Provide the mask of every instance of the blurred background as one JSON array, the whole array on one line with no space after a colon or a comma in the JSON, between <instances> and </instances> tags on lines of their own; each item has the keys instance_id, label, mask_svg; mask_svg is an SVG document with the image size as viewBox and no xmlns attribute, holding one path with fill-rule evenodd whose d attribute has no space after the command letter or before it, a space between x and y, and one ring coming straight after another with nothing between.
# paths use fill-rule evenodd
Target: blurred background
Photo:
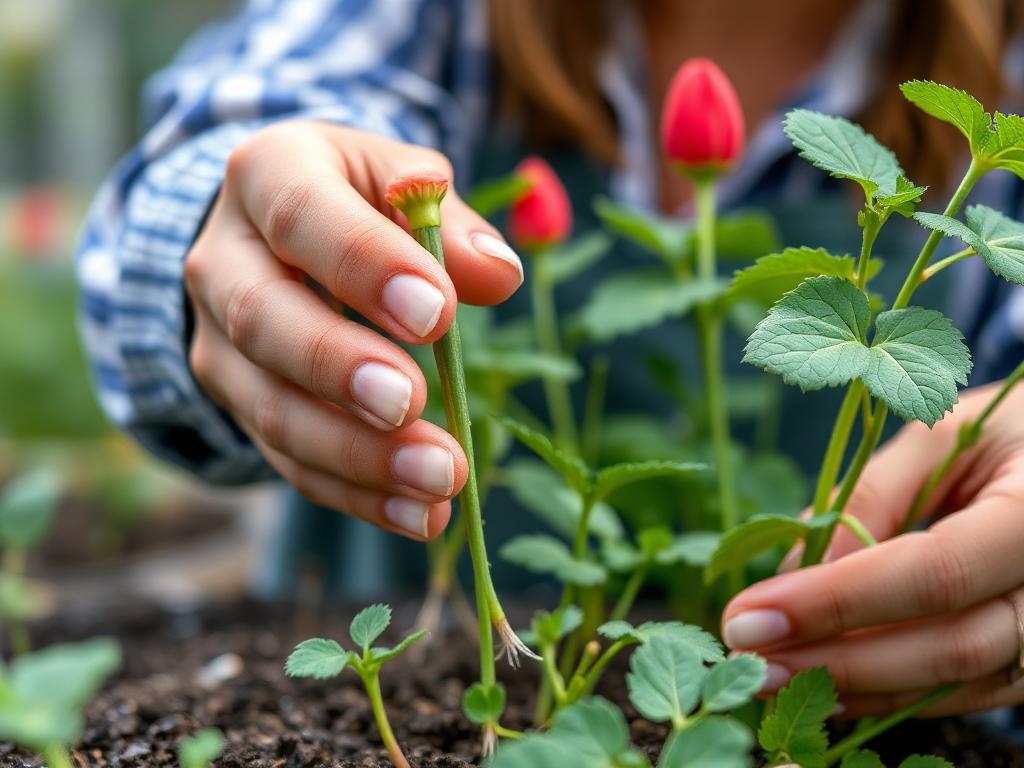
<instances>
[{"instance_id":1,"label":"blurred background","mask_svg":"<svg viewBox=\"0 0 1024 768\"><path fill-rule=\"evenodd\" d=\"M140 94L147 77L170 59L186 37L204 21L229 9L229 0L0 0L0 505L22 503L28 498L52 507L53 523L46 539L23 557L29 575L48 585L48 599L31 601L37 610L99 596L127 599L138 594L171 602L196 601L200 594L235 594L243 589L254 545L267 526L272 491L216 492L195 487L182 476L152 463L131 441L112 430L97 407L77 333L73 246L88 202L105 175L141 133Z\"/></svg>"}]
</instances>

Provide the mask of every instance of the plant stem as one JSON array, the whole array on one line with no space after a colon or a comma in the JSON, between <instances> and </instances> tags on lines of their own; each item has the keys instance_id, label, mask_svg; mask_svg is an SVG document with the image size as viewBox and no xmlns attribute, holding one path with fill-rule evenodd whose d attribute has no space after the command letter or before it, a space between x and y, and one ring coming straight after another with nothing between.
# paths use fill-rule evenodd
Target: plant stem
<instances>
[{"instance_id":1,"label":"plant stem","mask_svg":"<svg viewBox=\"0 0 1024 768\"><path fill-rule=\"evenodd\" d=\"M603 355L599 355L591 361L583 420L581 442L581 451L584 462L590 465L596 465L600 448L601 434L603 423L603 413L609 369L609 359Z\"/></svg>"},{"instance_id":2,"label":"plant stem","mask_svg":"<svg viewBox=\"0 0 1024 768\"><path fill-rule=\"evenodd\" d=\"M943 478L965 450L976 444L980 437L986 421L1014 387L1024 376L1024 361L1004 380L1001 387L979 416L972 421L962 425L958 433L955 445L948 453L941 464L933 470L917 494L901 526L901 532L908 532L919 517L925 505Z\"/></svg>"},{"instance_id":3,"label":"plant stem","mask_svg":"<svg viewBox=\"0 0 1024 768\"><path fill-rule=\"evenodd\" d=\"M496 723L493 726L495 733L502 738L514 740L523 738L526 734L524 732L508 728Z\"/></svg>"},{"instance_id":4,"label":"plant stem","mask_svg":"<svg viewBox=\"0 0 1024 768\"><path fill-rule=\"evenodd\" d=\"M556 660L557 654L553 644L545 644L541 649L543 660L543 669L550 688L553 692L556 704L560 705L564 702L566 693L564 684L564 680L556 665Z\"/></svg>"},{"instance_id":5,"label":"plant stem","mask_svg":"<svg viewBox=\"0 0 1024 768\"><path fill-rule=\"evenodd\" d=\"M395 768L409 768L408 762L401 750L390 726L384 706L379 681L378 669L361 674L371 705L374 717L384 745Z\"/></svg>"},{"instance_id":6,"label":"plant stem","mask_svg":"<svg viewBox=\"0 0 1024 768\"><path fill-rule=\"evenodd\" d=\"M538 345L543 352L552 355L562 355L556 307L554 299L554 286L547 268L548 252L542 248L532 253L533 275L530 281L534 328ZM568 385L565 381L545 376L543 382L547 404L557 442L565 449L575 453L579 449L577 432Z\"/></svg>"},{"instance_id":7,"label":"plant stem","mask_svg":"<svg viewBox=\"0 0 1024 768\"><path fill-rule=\"evenodd\" d=\"M951 693L959 687L960 683L953 683L939 688L923 697L917 701L883 719L877 720L868 727L856 731L830 748L825 755L825 765L829 766L837 762L847 753L858 748L865 743L925 709Z\"/></svg>"},{"instance_id":8,"label":"plant stem","mask_svg":"<svg viewBox=\"0 0 1024 768\"><path fill-rule=\"evenodd\" d=\"M945 258L926 268L921 274L919 280L920 284L925 282L939 272L948 267L964 259L977 255L973 248L967 248L950 256Z\"/></svg>"},{"instance_id":9,"label":"plant stem","mask_svg":"<svg viewBox=\"0 0 1024 768\"><path fill-rule=\"evenodd\" d=\"M884 221L876 221L873 217L865 224L862 236L862 243L860 256L858 262L856 274L856 282L858 287L862 289L866 287L869 269L872 247Z\"/></svg>"},{"instance_id":10,"label":"plant stem","mask_svg":"<svg viewBox=\"0 0 1024 768\"><path fill-rule=\"evenodd\" d=\"M871 547L876 546L878 542L862 523L859 519L845 513L840 516L840 522L844 525L863 543L865 547Z\"/></svg>"},{"instance_id":11,"label":"plant stem","mask_svg":"<svg viewBox=\"0 0 1024 768\"><path fill-rule=\"evenodd\" d=\"M720 507L720 529L727 532L738 523L737 506L733 476L730 434L723 368L723 330L720 316L714 307L706 304L698 307L696 318L701 352L708 423L716 468ZM697 221L697 274L700 279L709 281L717 279L717 269L715 247L715 221L716 210L714 178L694 178ZM732 594L742 589L742 572L737 569L729 573L729 588Z\"/></svg>"},{"instance_id":12,"label":"plant stem","mask_svg":"<svg viewBox=\"0 0 1024 768\"><path fill-rule=\"evenodd\" d=\"M47 746L42 750L41 755L48 768L73 768L73 764L65 748L59 744L52 744Z\"/></svg>"},{"instance_id":13,"label":"plant stem","mask_svg":"<svg viewBox=\"0 0 1024 768\"><path fill-rule=\"evenodd\" d=\"M609 616L609 620L619 620L624 619L633 605L646 577L646 567L641 565L630 577L627 581Z\"/></svg>"},{"instance_id":14,"label":"plant stem","mask_svg":"<svg viewBox=\"0 0 1024 768\"><path fill-rule=\"evenodd\" d=\"M444 337L434 344L434 354L441 381L448 426L465 453L468 467L468 477L460 496L460 511L472 560L479 626L480 672L481 682L486 686L492 686L496 681L493 639L491 625L505 620L504 613L497 599L489 570L478 486L465 375L462 363L461 339L457 320L454 320ZM444 257L439 228L431 226L413 230L417 241L444 266Z\"/></svg>"},{"instance_id":15,"label":"plant stem","mask_svg":"<svg viewBox=\"0 0 1024 768\"><path fill-rule=\"evenodd\" d=\"M8 621L8 639L12 655L19 656L29 653L31 649L31 644L29 632L24 620L20 618L14 618ZM26 552L21 549L9 549L5 554L3 561L3 571L7 576L18 579L22 579L26 569Z\"/></svg>"}]
</instances>

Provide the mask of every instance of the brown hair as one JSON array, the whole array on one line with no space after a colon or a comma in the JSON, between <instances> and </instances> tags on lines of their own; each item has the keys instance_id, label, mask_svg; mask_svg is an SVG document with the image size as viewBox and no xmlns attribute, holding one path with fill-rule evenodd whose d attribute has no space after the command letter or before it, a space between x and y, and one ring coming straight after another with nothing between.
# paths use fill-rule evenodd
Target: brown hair
<instances>
[{"instance_id":1,"label":"brown hair","mask_svg":"<svg viewBox=\"0 0 1024 768\"><path fill-rule=\"evenodd\" d=\"M929 118L904 100L897 87L903 81L916 78L930 79L965 89L992 110L1003 95L1002 58L1013 29L1019 21L1019 0L892 0L894 18L883 54L882 79L875 97L860 117L866 128L897 153L913 180L934 185L944 185L961 153L961 143L954 129ZM489 0L491 34L498 64L500 103L503 109L521 119L528 141L541 144L563 141L574 142L599 159L612 165L618 161L618 136L614 119L597 82L597 60L606 43L610 21L603 2L588 3L584 14L576 0Z\"/></svg>"}]
</instances>

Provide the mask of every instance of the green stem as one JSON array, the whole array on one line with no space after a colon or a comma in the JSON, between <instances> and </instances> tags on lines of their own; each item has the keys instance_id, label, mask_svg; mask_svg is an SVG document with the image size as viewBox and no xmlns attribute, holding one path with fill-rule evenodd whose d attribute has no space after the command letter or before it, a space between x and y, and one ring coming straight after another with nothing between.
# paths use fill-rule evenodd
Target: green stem
<instances>
[{"instance_id":1,"label":"green stem","mask_svg":"<svg viewBox=\"0 0 1024 768\"><path fill-rule=\"evenodd\" d=\"M594 466L597 462L600 446L604 405L609 369L609 361L606 356L601 355L594 358L591 362L583 421L581 441L581 452L585 463Z\"/></svg>"},{"instance_id":2,"label":"green stem","mask_svg":"<svg viewBox=\"0 0 1024 768\"><path fill-rule=\"evenodd\" d=\"M409 768L409 764L399 746L389 723L384 705L379 682L378 667L371 671L360 673L371 704L373 714L383 743L395 768Z\"/></svg>"},{"instance_id":3,"label":"green stem","mask_svg":"<svg viewBox=\"0 0 1024 768\"><path fill-rule=\"evenodd\" d=\"M73 768L73 764L65 748L58 744L50 744L41 751L41 756L46 764L47 768Z\"/></svg>"},{"instance_id":4,"label":"green stem","mask_svg":"<svg viewBox=\"0 0 1024 768\"><path fill-rule=\"evenodd\" d=\"M506 620L497 598L489 570L478 486L466 382L462 361L461 340L458 321L454 320L444 337L434 344L434 353L444 395L445 408L449 429L462 448L467 460L468 476L460 497L460 513L464 526L472 562L479 623L480 671L481 682L486 686L492 686L496 680L492 625ZM439 226L413 230L417 241L444 266L444 257Z\"/></svg>"},{"instance_id":5,"label":"green stem","mask_svg":"<svg viewBox=\"0 0 1024 768\"><path fill-rule=\"evenodd\" d=\"M967 248L950 256L940 260L923 270L919 279L920 283L925 282L939 272L952 265L964 259L977 255L973 248Z\"/></svg>"},{"instance_id":6,"label":"green stem","mask_svg":"<svg viewBox=\"0 0 1024 768\"><path fill-rule=\"evenodd\" d=\"M630 576L625 585L609 616L609 620L620 620L624 619L633 605L646 577L646 567L642 565Z\"/></svg>"},{"instance_id":7,"label":"green stem","mask_svg":"<svg viewBox=\"0 0 1024 768\"><path fill-rule=\"evenodd\" d=\"M505 739L515 740L523 738L526 734L524 732L508 728L496 723L494 723L492 727L498 736Z\"/></svg>"},{"instance_id":8,"label":"green stem","mask_svg":"<svg viewBox=\"0 0 1024 768\"><path fill-rule=\"evenodd\" d=\"M706 405L717 478L720 506L720 528L724 531L732 530L738 523L737 504L734 485L728 412L723 371L723 331L721 319L714 307L704 305L698 308L697 325L702 361ZM697 274L700 279L709 281L717 279L717 269L715 249L715 221L716 210L714 178L698 178L694 180L697 221ZM733 594L742 588L742 573L737 569L729 573L729 588Z\"/></svg>"},{"instance_id":9,"label":"green stem","mask_svg":"<svg viewBox=\"0 0 1024 768\"><path fill-rule=\"evenodd\" d=\"M7 632L11 653L15 656L21 656L31 652L31 643L28 629L24 621L18 617L8 622ZM5 554L3 561L3 572L11 577L21 579L26 569L27 553L21 549L10 549Z\"/></svg>"},{"instance_id":10,"label":"green stem","mask_svg":"<svg viewBox=\"0 0 1024 768\"><path fill-rule=\"evenodd\" d=\"M951 693L961 685L954 683L942 687L926 695L917 701L883 719L878 720L866 728L860 729L836 744L825 753L825 765L830 766L837 762L847 753L858 748L865 743L925 709Z\"/></svg>"},{"instance_id":11,"label":"green stem","mask_svg":"<svg viewBox=\"0 0 1024 768\"><path fill-rule=\"evenodd\" d=\"M534 269L530 282L535 335L540 349L547 354L561 356L562 352L554 294L554 286L548 273L547 264L548 253L544 250L539 250L532 254ZM563 380L545 376L543 382L548 408L557 441L566 449L575 453L578 449L578 437L568 384Z\"/></svg>"},{"instance_id":12,"label":"green stem","mask_svg":"<svg viewBox=\"0 0 1024 768\"><path fill-rule=\"evenodd\" d=\"M862 523L859 519L845 513L840 516L840 522L844 525L863 543L865 547L871 547L876 546L878 542Z\"/></svg>"},{"instance_id":13,"label":"green stem","mask_svg":"<svg viewBox=\"0 0 1024 768\"><path fill-rule=\"evenodd\" d=\"M872 248L879 232L885 221L877 221L872 217L864 228L862 235L862 245L856 273L856 282L859 288L864 289L867 283Z\"/></svg>"},{"instance_id":14,"label":"green stem","mask_svg":"<svg viewBox=\"0 0 1024 768\"><path fill-rule=\"evenodd\" d=\"M1004 381L1001 387L979 416L972 421L962 425L958 433L955 445L948 453L941 464L933 470L917 494L901 526L901 532L908 532L919 518L926 504L938 485L965 450L975 445L980 438L986 421L1014 387L1024 376L1024 361Z\"/></svg>"},{"instance_id":15,"label":"green stem","mask_svg":"<svg viewBox=\"0 0 1024 768\"><path fill-rule=\"evenodd\" d=\"M542 666L547 680L550 687L553 692L556 704L560 705L564 702L566 694L563 675L562 676L557 667L556 662L557 653L553 644L545 644L541 649L543 660Z\"/></svg>"},{"instance_id":16,"label":"green stem","mask_svg":"<svg viewBox=\"0 0 1024 768\"><path fill-rule=\"evenodd\" d=\"M609 664L619 652L625 648L636 644L636 640L629 638L623 638L616 641L606 649L589 670L584 677L584 683L580 692L580 698L590 695L598 683L605 670Z\"/></svg>"}]
</instances>

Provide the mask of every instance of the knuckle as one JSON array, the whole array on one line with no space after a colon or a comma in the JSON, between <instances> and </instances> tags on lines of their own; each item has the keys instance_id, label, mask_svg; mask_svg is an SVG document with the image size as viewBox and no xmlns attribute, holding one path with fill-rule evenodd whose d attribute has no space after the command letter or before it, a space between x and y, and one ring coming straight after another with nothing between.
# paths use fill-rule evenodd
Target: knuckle
<instances>
[{"instance_id":1,"label":"knuckle","mask_svg":"<svg viewBox=\"0 0 1024 768\"><path fill-rule=\"evenodd\" d=\"M333 328L328 325L313 332L305 342L302 354L303 370L308 372L307 388L315 394L326 399L336 399L338 390L341 384L340 363L338 345L332 343L334 337Z\"/></svg>"},{"instance_id":2,"label":"knuckle","mask_svg":"<svg viewBox=\"0 0 1024 768\"><path fill-rule=\"evenodd\" d=\"M266 236L270 243L277 244L286 242L292 238L303 215L307 212L317 193L318 185L314 178L301 174L290 179L278 188L271 198L266 210L265 218Z\"/></svg>"},{"instance_id":3,"label":"knuckle","mask_svg":"<svg viewBox=\"0 0 1024 768\"><path fill-rule=\"evenodd\" d=\"M287 454L288 397L286 391L282 388L275 387L259 398L254 407L253 425L260 438L272 449Z\"/></svg>"},{"instance_id":4,"label":"knuckle","mask_svg":"<svg viewBox=\"0 0 1024 768\"><path fill-rule=\"evenodd\" d=\"M384 224L371 220L363 220L349 229L341 240L339 256L333 285L328 287L337 295L350 282L348 275L365 273L381 263L380 255L386 251L386 241L388 230Z\"/></svg>"},{"instance_id":5,"label":"knuckle","mask_svg":"<svg viewBox=\"0 0 1024 768\"><path fill-rule=\"evenodd\" d=\"M995 652L994 644L981 633L972 631L968 628L954 628L947 636L945 644L937 655L934 672L940 683L950 683L977 679L986 673L987 667Z\"/></svg>"},{"instance_id":6,"label":"knuckle","mask_svg":"<svg viewBox=\"0 0 1024 768\"><path fill-rule=\"evenodd\" d=\"M828 584L823 587L821 595L822 604L821 606L822 614L829 626L833 628L834 633L844 632L851 624L850 615L851 611L846 592L832 584Z\"/></svg>"},{"instance_id":7,"label":"knuckle","mask_svg":"<svg viewBox=\"0 0 1024 768\"><path fill-rule=\"evenodd\" d=\"M258 282L246 286L238 290L230 296L225 311L225 329L232 344L246 355L250 351L259 333L263 318L268 308L268 299L265 291L269 283Z\"/></svg>"},{"instance_id":8,"label":"knuckle","mask_svg":"<svg viewBox=\"0 0 1024 768\"><path fill-rule=\"evenodd\" d=\"M248 170L252 168L257 159L266 149L268 142L268 137L272 136L269 129L264 129L245 138L232 149L227 158L225 169L225 178L227 182L246 174Z\"/></svg>"},{"instance_id":9,"label":"knuckle","mask_svg":"<svg viewBox=\"0 0 1024 768\"><path fill-rule=\"evenodd\" d=\"M956 545L938 532L930 531L919 537L920 561L925 566L914 571L917 582L915 591L919 600L919 609L922 615L944 614L958 609L968 604L971 592L971 569Z\"/></svg>"},{"instance_id":10,"label":"knuckle","mask_svg":"<svg viewBox=\"0 0 1024 768\"><path fill-rule=\"evenodd\" d=\"M206 350L206 345L201 341L201 337L197 335L189 351L189 365L195 379L205 388L208 386L211 376L211 368L209 356Z\"/></svg>"}]
</instances>

